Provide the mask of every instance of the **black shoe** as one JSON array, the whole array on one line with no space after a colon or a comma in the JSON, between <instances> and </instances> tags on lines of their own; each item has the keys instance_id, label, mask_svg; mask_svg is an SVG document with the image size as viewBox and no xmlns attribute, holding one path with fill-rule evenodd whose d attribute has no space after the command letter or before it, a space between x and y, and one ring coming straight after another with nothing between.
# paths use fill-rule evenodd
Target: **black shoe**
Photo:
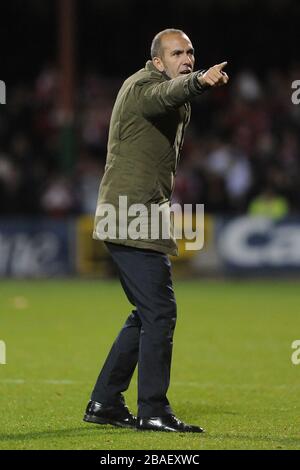
<instances>
[{"instance_id":1,"label":"black shoe","mask_svg":"<svg viewBox=\"0 0 300 470\"><path fill-rule=\"evenodd\" d=\"M120 405L114 406L104 405L95 401L90 401L87 406L87 408L83 420L87 422L98 424L108 424L121 427L130 428L136 428L136 417L131 414L128 409L126 405Z\"/></svg>"},{"instance_id":2,"label":"black shoe","mask_svg":"<svg viewBox=\"0 0 300 470\"><path fill-rule=\"evenodd\" d=\"M201 427L190 425L185 424L174 416L175 415L168 415L159 417L155 417L137 418L137 424L136 426L138 430L150 430L154 431L175 432L180 432L184 433L188 432L195 433L200 433L205 431Z\"/></svg>"}]
</instances>

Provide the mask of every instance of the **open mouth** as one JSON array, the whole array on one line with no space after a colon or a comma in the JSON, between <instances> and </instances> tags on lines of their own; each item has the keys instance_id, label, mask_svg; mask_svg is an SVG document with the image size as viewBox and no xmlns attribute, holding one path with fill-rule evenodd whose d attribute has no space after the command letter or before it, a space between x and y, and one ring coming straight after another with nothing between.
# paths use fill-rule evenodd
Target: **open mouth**
<instances>
[{"instance_id":1,"label":"open mouth","mask_svg":"<svg viewBox=\"0 0 300 470\"><path fill-rule=\"evenodd\" d=\"M187 74L191 73L191 69L186 69L182 71L181 70L180 74Z\"/></svg>"}]
</instances>

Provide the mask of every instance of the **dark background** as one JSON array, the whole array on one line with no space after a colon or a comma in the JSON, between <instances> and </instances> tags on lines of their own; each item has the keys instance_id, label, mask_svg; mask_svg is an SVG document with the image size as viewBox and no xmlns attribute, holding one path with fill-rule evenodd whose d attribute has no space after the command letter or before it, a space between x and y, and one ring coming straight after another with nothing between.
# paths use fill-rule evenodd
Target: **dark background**
<instances>
[{"instance_id":1,"label":"dark background","mask_svg":"<svg viewBox=\"0 0 300 470\"><path fill-rule=\"evenodd\" d=\"M298 30L300 17L300 2L293 0L218 0L150 1L124 0L74 0L69 2L74 8L72 47L66 48L69 15L62 15L62 5L68 4L68 0L12 0L1 3L0 31L0 79L7 83L7 105L0 105L0 214L18 214L62 216L94 212L99 186L104 169L110 116L116 95L124 79L142 67L149 58L151 41L156 33L168 27L183 29L191 39L196 51L196 69L203 69L226 60L230 81L228 86L210 91L193 102L192 118L185 141L174 193L175 203L204 203L208 214L238 214L262 210L280 211L276 216L300 212L300 107L291 103L292 81L300 79L300 70ZM250 206L258 198L258 206Z\"/></svg>"},{"instance_id":2,"label":"dark background","mask_svg":"<svg viewBox=\"0 0 300 470\"><path fill-rule=\"evenodd\" d=\"M151 41L156 32L167 27L173 27L185 30L194 43L199 68L207 66L217 61L228 60L231 73L246 65L253 68L259 73L263 73L271 67L282 69L297 60L299 56L299 41L297 40L300 16L300 2L293 0L174 0L170 1L154 0L150 1L128 0L74 0L77 9L76 32L77 54L77 71L79 75L92 68L108 76L125 76L141 66L148 59ZM1 48L1 78L12 84L18 81L34 79L44 63L56 60L59 47L57 29L57 0L13 0L1 2L0 36Z\"/></svg>"}]
</instances>

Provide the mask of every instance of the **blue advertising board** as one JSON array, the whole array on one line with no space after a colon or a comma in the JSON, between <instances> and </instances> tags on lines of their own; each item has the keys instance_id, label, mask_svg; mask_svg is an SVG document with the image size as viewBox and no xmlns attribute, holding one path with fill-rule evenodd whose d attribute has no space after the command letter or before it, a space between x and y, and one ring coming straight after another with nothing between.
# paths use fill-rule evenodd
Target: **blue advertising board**
<instances>
[{"instance_id":1,"label":"blue advertising board","mask_svg":"<svg viewBox=\"0 0 300 470\"><path fill-rule=\"evenodd\" d=\"M72 230L74 223L63 220L59 221L48 219L9 219L0 219L0 276L23 277L45 277L70 274L74 270L72 253L73 249L72 239L74 230Z\"/></svg>"},{"instance_id":2,"label":"blue advertising board","mask_svg":"<svg viewBox=\"0 0 300 470\"><path fill-rule=\"evenodd\" d=\"M232 219L218 219L216 222L216 247L222 263L226 271L231 271L249 273L267 273L274 274L280 272L287 273L300 272L300 218L288 218L276 221L269 218L244 216Z\"/></svg>"}]
</instances>

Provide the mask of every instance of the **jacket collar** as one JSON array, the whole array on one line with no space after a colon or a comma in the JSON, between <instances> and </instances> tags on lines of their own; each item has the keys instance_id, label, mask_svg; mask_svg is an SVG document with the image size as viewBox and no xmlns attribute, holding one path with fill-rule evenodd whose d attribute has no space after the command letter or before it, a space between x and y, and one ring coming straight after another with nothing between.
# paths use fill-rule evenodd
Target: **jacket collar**
<instances>
[{"instance_id":1,"label":"jacket collar","mask_svg":"<svg viewBox=\"0 0 300 470\"><path fill-rule=\"evenodd\" d=\"M145 69L148 71L157 73L160 78L164 80L170 80L170 78L163 72L161 72L156 68L151 60L148 60L145 65Z\"/></svg>"}]
</instances>

